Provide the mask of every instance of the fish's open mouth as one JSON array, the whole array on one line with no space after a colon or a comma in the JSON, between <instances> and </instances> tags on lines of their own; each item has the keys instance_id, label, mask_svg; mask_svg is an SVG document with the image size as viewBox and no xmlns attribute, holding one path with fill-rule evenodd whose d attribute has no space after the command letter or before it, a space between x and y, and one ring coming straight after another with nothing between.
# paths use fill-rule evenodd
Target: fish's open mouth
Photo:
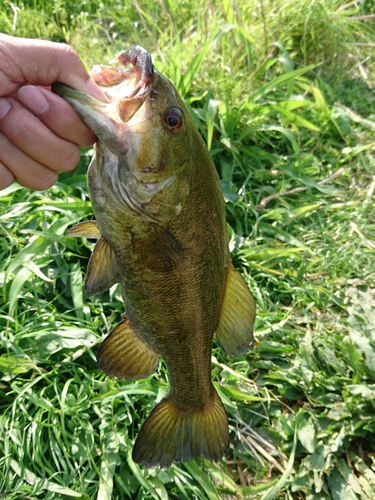
<instances>
[{"instance_id":1,"label":"fish's open mouth","mask_svg":"<svg viewBox=\"0 0 375 500\"><path fill-rule=\"evenodd\" d=\"M149 131L152 125L152 113L148 98L151 94L154 81L155 73L150 54L143 48L137 46L119 54L114 60L123 65L133 65L130 69L115 68L111 66L95 65L91 75L107 97L108 102L102 102L89 95L71 88L61 83L54 83L51 90L69 102L88 127L92 129L100 141L108 147L114 154L125 155L127 150L127 143L126 134L130 131L143 134Z\"/></svg>"},{"instance_id":2,"label":"fish's open mouth","mask_svg":"<svg viewBox=\"0 0 375 500\"><path fill-rule=\"evenodd\" d=\"M113 59L110 63L118 63L124 66L132 64L133 68L127 70L114 68L110 66L97 65L93 67L90 74L92 78L103 90L110 101L121 99L139 99L148 91L153 82L154 74L154 69L151 56L146 50L139 46L137 46L122 52Z\"/></svg>"},{"instance_id":3,"label":"fish's open mouth","mask_svg":"<svg viewBox=\"0 0 375 500\"><path fill-rule=\"evenodd\" d=\"M57 82L52 85L52 91L64 98L73 105L77 112L88 125L96 133L96 129L92 127L92 120L87 120L87 112L84 108L95 108L100 114L105 113L114 119L116 114L118 119L124 123L128 123L141 107L149 95L151 91L155 73L150 54L141 47L137 46L119 54L110 62L116 62L125 66L134 65L129 69L119 69L111 66L99 65L94 66L90 74L93 80L100 86L108 100L106 103L84 93Z\"/></svg>"}]
</instances>

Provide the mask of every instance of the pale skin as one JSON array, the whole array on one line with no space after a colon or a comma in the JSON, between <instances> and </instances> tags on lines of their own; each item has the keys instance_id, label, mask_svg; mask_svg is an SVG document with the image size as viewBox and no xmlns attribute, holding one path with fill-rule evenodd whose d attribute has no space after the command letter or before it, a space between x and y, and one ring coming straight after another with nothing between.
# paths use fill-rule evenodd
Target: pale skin
<instances>
[{"instance_id":1,"label":"pale skin","mask_svg":"<svg viewBox=\"0 0 375 500\"><path fill-rule=\"evenodd\" d=\"M80 155L79 147L87 147L93 144L96 139L93 133L80 119L68 103L50 91L50 85L54 82L58 81L106 102L105 97L96 84L92 81L83 64L73 49L66 45L46 41L17 38L5 35L0 33L0 190L5 188L16 182L30 189L41 190L50 188L56 181L59 173L74 169L79 161Z\"/></svg>"}]
</instances>

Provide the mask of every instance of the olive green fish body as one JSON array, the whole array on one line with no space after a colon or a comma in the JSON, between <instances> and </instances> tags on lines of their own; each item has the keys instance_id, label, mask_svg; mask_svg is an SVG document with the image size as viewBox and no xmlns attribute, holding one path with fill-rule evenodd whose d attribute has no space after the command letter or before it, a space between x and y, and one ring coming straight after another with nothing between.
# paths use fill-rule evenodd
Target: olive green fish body
<instances>
[{"instance_id":1,"label":"olive green fish body","mask_svg":"<svg viewBox=\"0 0 375 500\"><path fill-rule=\"evenodd\" d=\"M96 221L84 222L69 230L71 235L97 238L98 242L91 257L86 274L86 288L90 294L100 293L116 283L120 284L126 315L105 340L99 350L98 361L100 368L109 374L130 380L146 377L156 369L160 355L164 360L169 374L170 390L167 396L157 404L143 425L134 446L133 459L146 466L169 466L172 462L201 457L218 460L227 449L229 438L226 413L211 381L211 356L213 335L229 355L245 353L251 345L255 306L254 301L243 279L234 269L230 259L223 198L215 167L199 133L175 88L165 77L153 69L150 55L143 49L137 47L118 56L119 63L134 64L131 70L125 71L96 67L96 78L99 83L108 82L109 103L103 103L65 87L56 87L55 91L67 99L99 138L88 174L89 189Z\"/></svg>"},{"instance_id":2,"label":"olive green fish body","mask_svg":"<svg viewBox=\"0 0 375 500\"><path fill-rule=\"evenodd\" d=\"M125 264L125 273L120 283L126 314L132 327L164 359L168 369L171 387L170 395L176 405L191 408L203 406L212 395L211 368L212 339L219 320L229 260L228 244L223 200L216 172L206 149L198 134L197 143L192 153L194 166L200 166L204 157L206 167L203 174L197 175L189 196L178 217L162 225L163 231L160 237L167 231L178 243L183 255L176 268L165 272L160 271L158 261L168 257L155 252L149 240L149 233L161 226L152 222L145 222L131 215L117 219L116 205L110 211L103 206L96 206L97 193L91 186L96 184L92 166L89 173L89 184L97 221L101 233L107 240ZM136 240L136 248L143 248L141 255L135 250L131 240ZM114 235L122 234L126 237L121 241ZM146 251L148 258L142 257Z\"/></svg>"},{"instance_id":3,"label":"olive green fish body","mask_svg":"<svg viewBox=\"0 0 375 500\"><path fill-rule=\"evenodd\" d=\"M166 272L159 272L156 261L164 257L152 252L153 248L145 237L145 250L149 256L147 261L133 254L124 260L127 264L127 269L121 285L126 312L131 324L142 336L165 360L170 377L171 393L175 402L184 405L188 400L190 405L201 406L207 399L207 395L212 393L211 372L210 365L213 336L219 321L229 257L225 223L221 202L222 198L217 191L218 186L211 182L210 186L206 184L195 186L178 218L172 222L164 225L164 229L175 238L182 250L182 257L176 268ZM196 212L197 200L201 210ZM138 244L142 246L142 239Z\"/></svg>"}]
</instances>

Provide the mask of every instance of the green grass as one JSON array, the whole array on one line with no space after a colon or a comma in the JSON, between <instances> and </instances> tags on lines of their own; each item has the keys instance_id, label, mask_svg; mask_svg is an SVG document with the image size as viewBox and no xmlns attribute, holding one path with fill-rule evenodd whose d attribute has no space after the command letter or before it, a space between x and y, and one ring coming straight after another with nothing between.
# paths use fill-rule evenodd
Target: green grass
<instances>
[{"instance_id":1,"label":"green grass","mask_svg":"<svg viewBox=\"0 0 375 500\"><path fill-rule=\"evenodd\" d=\"M131 461L131 448L142 421L167 389L165 367L147 379L132 384L109 378L97 370L95 354L103 337L119 319L123 309L118 290L87 299L82 284L92 244L64 236L68 227L92 214L84 177L91 151L84 152L77 171L63 175L49 192L32 192L14 185L0 193L0 499L221 499L372 500L375 496L375 182L374 3L370 0L356 3L340 1L307 1L169 2L71 1L26 0L3 4L0 14L0 30L20 36L40 37L73 44L87 65L108 62L115 53L136 42L151 50L157 67L173 80L186 101L216 163L225 196L233 260L251 287L257 302L256 346L248 355L231 359L215 344L212 369L214 381L230 418L231 448L225 460L215 465L203 460L147 471Z\"/></svg>"}]
</instances>

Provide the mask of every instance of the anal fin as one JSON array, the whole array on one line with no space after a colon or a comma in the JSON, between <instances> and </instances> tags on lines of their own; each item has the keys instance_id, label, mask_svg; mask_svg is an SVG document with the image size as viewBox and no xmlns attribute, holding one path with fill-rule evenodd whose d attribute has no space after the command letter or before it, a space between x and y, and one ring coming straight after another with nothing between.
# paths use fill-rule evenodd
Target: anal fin
<instances>
[{"instance_id":1,"label":"anal fin","mask_svg":"<svg viewBox=\"0 0 375 500\"><path fill-rule=\"evenodd\" d=\"M101 293L107 290L112 286L120 281L124 275L125 271L125 267L121 260L117 256L114 250L104 237L100 237L99 241L97 242L89 261L86 274L85 285L87 292L91 295Z\"/></svg>"},{"instance_id":2,"label":"anal fin","mask_svg":"<svg viewBox=\"0 0 375 500\"><path fill-rule=\"evenodd\" d=\"M99 239L101 235L97 225L97 221L84 221L77 224L68 230L67 236L76 237L86 238Z\"/></svg>"},{"instance_id":3,"label":"anal fin","mask_svg":"<svg viewBox=\"0 0 375 500\"><path fill-rule=\"evenodd\" d=\"M97 357L99 368L107 374L128 380L137 380L148 376L155 371L158 365L158 355L155 350L136 334L132 328L127 317L112 330L99 349Z\"/></svg>"},{"instance_id":4,"label":"anal fin","mask_svg":"<svg viewBox=\"0 0 375 500\"><path fill-rule=\"evenodd\" d=\"M226 288L219 324L215 334L218 342L228 355L233 356L244 354L253 346L253 326L255 317L256 307L254 299L242 276L236 270L230 261Z\"/></svg>"}]
</instances>

